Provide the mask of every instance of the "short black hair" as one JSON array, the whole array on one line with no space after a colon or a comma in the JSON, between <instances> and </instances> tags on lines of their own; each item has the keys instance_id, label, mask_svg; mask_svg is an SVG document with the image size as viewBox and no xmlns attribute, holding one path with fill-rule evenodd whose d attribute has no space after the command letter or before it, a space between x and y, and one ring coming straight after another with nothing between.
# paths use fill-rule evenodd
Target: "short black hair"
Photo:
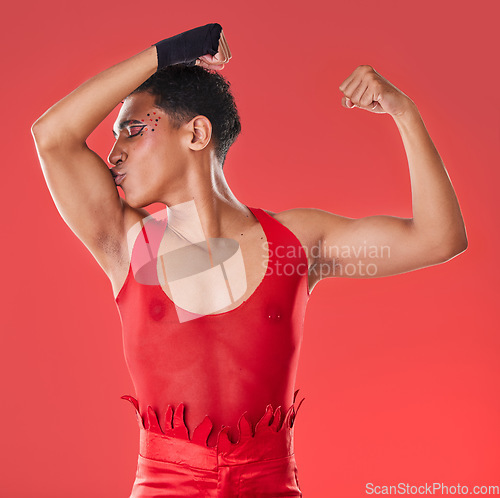
<instances>
[{"instance_id":1,"label":"short black hair","mask_svg":"<svg viewBox=\"0 0 500 498\"><path fill-rule=\"evenodd\" d=\"M212 137L215 153L222 166L230 146L234 143L241 131L240 119L235 101L230 89L230 82L214 70L207 70L200 66L188 66L184 64L176 64L160 69L131 93L146 92L155 97L155 106L167 113L170 118L173 128L177 129L197 115L202 115L210 120L212 127Z\"/></svg>"}]
</instances>

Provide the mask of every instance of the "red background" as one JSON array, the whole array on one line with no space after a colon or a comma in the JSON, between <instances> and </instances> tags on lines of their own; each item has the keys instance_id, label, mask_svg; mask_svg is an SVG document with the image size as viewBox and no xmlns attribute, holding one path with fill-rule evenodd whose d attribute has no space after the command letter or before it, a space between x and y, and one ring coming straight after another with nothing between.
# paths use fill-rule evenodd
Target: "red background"
<instances>
[{"instance_id":1,"label":"red background","mask_svg":"<svg viewBox=\"0 0 500 498\"><path fill-rule=\"evenodd\" d=\"M469 249L445 264L387 278L371 279L332 278L319 283L312 293L306 317L302 355L296 384L305 400L297 416L295 448L301 486L305 497L363 497L366 484L500 484L500 346L498 320L498 245L499 116L498 19L493 0L400 2L395 0L344 2L235 1L145 2L94 0L77 3L32 0L5 4L2 21L2 190L3 215L0 371L2 402L1 414L0 489L1 497L128 497L135 474L139 431L131 405L119 396L134 393L122 353L121 328L109 281L95 260L60 218L44 181L29 128L39 115L86 79L163 38L209 22L220 22L234 57L221 73L231 82L242 120L243 132L229 153L224 172L234 193L245 204L277 212L295 207L313 207L355 218L378 214L411 217L411 194L407 160L400 135L391 117L342 107L339 85L359 65L367 63L413 99L447 168L458 197L467 228ZM91 135L90 146L105 158L113 144L111 127L116 111Z\"/></svg>"}]
</instances>

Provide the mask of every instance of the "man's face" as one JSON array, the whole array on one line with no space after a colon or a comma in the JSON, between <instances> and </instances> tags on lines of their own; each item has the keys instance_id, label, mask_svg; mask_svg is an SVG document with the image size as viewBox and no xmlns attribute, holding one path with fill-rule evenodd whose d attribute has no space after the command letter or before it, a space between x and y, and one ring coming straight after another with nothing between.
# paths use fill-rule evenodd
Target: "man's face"
<instances>
[{"instance_id":1,"label":"man's face","mask_svg":"<svg viewBox=\"0 0 500 498\"><path fill-rule=\"evenodd\" d=\"M109 163L113 165L112 171L114 175L121 174L125 175L121 180L120 186L124 191L127 202L132 206L138 208L160 201L168 192L172 191L182 184L182 174L187 159L186 152L183 148L181 139L183 131L182 126L178 131L172 128L168 115L154 106L154 97L147 93L137 93L126 98L113 127L113 131L116 141L108 157ZM119 176L115 178L119 182Z\"/></svg>"}]
</instances>

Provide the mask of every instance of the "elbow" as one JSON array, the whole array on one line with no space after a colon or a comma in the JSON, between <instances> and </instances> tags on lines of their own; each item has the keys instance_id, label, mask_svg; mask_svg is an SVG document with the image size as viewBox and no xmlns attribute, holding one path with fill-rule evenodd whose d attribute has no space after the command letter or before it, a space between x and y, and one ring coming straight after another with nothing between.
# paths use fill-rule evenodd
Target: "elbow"
<instances>
[{"instance_id":1,"label":"elbow","mask_svg":"<svg viewBox=\"0 0 500 498\"><path fill-rule=\"evenodd\" d=\"M32 124L31 131L39 156L44 155L58 153L66 151L70 151L86 145L84 140L65 125L62 132L62 127L55 124L53 120L42 116Z\"/></svg>"},{"instance_id":2,"label":"elbow","mask_svg":"<svg viewBox=\"0 0 500 498\"><path fill-rule=\"evenodd\" d=\"M468 245L468 241L466 231L463 220L455 236L452 247L453 256L457 255L463 252L467 249Z\"/></svg>"},{"instance_id":3,"label":"elbow","mask_svg":"<svg viewBox=\"0 0 500 498\"><path fill-rule=\"evenodd\" d=\"M38 138L39 136L44 135L50 126L47 122L43 115L37 119L32 125L31 128L31 132L34 138Z\"/></svg>"},{"instance_id":4,"label":"elbow","mask_svg":"<svg viewBox=\"0 0 500 498\"><path fill-rule=\"evenodd\" d=\"M451 243L443 245L444 250L443 251L443 261L447 261L462 253L467 249L468 245L468 241L466 236L462 236Z\"/></svg>"},{"instance_id":5,"label":"elbow","mask_svg":"<svg viewBox=\"0 0 500 498\"><path fill-rule=\"evenodd\" d=\"M447 227L447 229L442 232L441 237L436 239L441 241L437 247L441 249L439 251L444 261L451 259L465 251L468 246L468 241L465 226L462 218L460 223L456 223Z\"/></svg>"},{"instance_id":6,"label":"elbow","mask_svg":"<svg viewBox=\"0 0 500 498\"><path fill-rule=\"evenodd\" d=\"M39 151L46 148L50 148L50 127L44 122L42 118L40 118L34 122L31 127L31 133L37 147Z\"/></svg>"},{"instance_id":7,"label":"elbow","mask_svg":"<svg viewBox=\"0 0 500 498\"><path fill-rule=\"evenodd\" d=\"M452 257L453 257L462 253L467 249L468 245L467 239L466 239L459 245L455 246L452 252Z\"/></svg>"},{"instance_id":8,"label":"elbow","mask_svg":"<svg viewBox=\"0 0 500 498\"><path fill-rule=\"evenodd\" d=\"M46 153L50 153L65 146L68 141L68 137L63 137L57 132L55 127L52 123L48 122L42 117L32 124L31 129L31 133L36 145L39 155L45 155Z\"/></svg>"},{"instance_id":9,"label":"elbow","mask_svg":"<svg viewBox=\"0 0 500 498\"><path fill-rule=\"evenodd\" d=\"M34 122L31 127L31 133L34 139L36 140L40 134L42 126L41 125L40 118Z\"/></svg>"}]
</instances>

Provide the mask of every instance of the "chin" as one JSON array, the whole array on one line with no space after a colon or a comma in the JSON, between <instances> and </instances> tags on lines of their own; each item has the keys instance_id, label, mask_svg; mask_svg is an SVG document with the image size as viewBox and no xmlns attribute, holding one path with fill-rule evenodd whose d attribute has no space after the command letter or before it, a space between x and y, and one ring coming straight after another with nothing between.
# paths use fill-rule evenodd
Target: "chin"
<instances>
[{"instance_id":1,"label":"chin","mask_svg":"<svg viewBox=\"0 0 500 498\"><path fill-rule=\"evenodd\" d=\"M125 194L125 200L129 206L135 209L139 209L144 208L149 205L153 203L152 202L147 200L147 198L143 196L139 197L135 197L129 194L129 195Z\"/></svg>"},{"instance_id":2,"label":"chin","mask_svg":"<svg viewBox=\"0 0 500 498\"><path fill-rule=\"evenodd\" d=\"M129 194L125 193L125 200L130 207L135 208L139 208L139 206L137 204L137 199L136 199L132 196Z\"/></svg>"}]
</instances>

